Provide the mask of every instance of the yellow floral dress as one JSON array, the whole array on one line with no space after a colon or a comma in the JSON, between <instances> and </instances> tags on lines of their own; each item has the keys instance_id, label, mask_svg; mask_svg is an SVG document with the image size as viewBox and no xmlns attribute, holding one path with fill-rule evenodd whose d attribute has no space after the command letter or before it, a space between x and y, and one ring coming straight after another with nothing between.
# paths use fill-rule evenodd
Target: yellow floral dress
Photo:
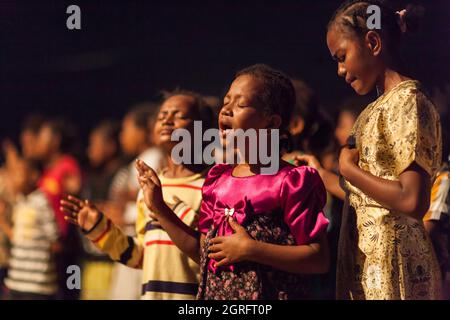
<instances>
[{"instance_id":1,"label":"yellow floral dress","mask_svg":"<svg viewBox=\"0 0 450 320\"><path fill-rule=\"evenodd\" d=\"M347 194L347 199L343 214L338 256L337 277L337 299L441 299L441 277L435 254L422 222L383 207L347 181L343 181ZM432 178L441 164L442 143L439 117L433 104L423 92L417 81L409 80L401 83L369 105L358 118L354 126L352 135L356 138L356 146L359 152L359 167L380 178L391 180L398 180L401 173L414 162L425 169Z\"/></svg>"}]
</instances>

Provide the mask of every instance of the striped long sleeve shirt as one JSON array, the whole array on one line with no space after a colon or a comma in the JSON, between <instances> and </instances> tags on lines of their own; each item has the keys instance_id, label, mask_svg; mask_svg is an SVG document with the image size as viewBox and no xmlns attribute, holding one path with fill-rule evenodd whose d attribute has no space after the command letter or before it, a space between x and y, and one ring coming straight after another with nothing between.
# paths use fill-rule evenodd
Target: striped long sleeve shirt
<instances>
[{"instance_id":1,"label":"striped long sleeve shirt","mask_svg":"<svg viewBox=\"0 0 450 320\"><path fill-rule=\"evenodd\" d=\"M57 224L54 213L51 206L43 192L36 190L30 194L21 198L13 207L13 232L11 254L8 273L5 283L6 287L15 291L45 295L54 295L57 291L57 275L55 258L51 248L53 243L57 241L59 237L59 233Z\"/></svg>"},{"instance_id":2,"label":"striped long sleeve shirt","mask_svg":"<svg viewBox=\"0 0 450 320\"><path fill-rule=\"evenodd\" d=\"M136 224L136 231L137 237L130 237L104 217L91 233L87 236L98 248L107 253L114 260L122 263L130 267L143 269L142 294L142 299L195 299L199 281L199 266L177 248L168 235L149 215L149 211L144 202L141 190L137 200L137 208L138 212ZM197 174L188 177L171 179L160 176L164 200L169 203L173 203L173 195L183 201L175 207L174 211L185 224L196 229L198 221L198 212L201 202L201 190L204 180L204 174Z\"/></svg>"}]
</instances>

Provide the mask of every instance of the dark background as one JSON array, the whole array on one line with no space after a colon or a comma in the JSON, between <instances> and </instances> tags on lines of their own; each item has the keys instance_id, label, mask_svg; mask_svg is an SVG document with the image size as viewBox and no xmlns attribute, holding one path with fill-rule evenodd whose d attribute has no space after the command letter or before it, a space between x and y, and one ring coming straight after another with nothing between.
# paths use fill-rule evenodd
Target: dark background
<instances>
[{"instance_id":1,"label":"dark background","mask_svg":"<svg viewBox=\"0 0 450 320\"><path fill-rule=\"evenodd\" d=\"M292 76L304 79L318 94L322 105L332 111L343 98L355 94L336 73L337 65L330 57L325 40L327 22L341 1L318 0L314 1L177 1L37 1L29 2L0 0L0 104L0 139L9 136L16 138L23 117L32 111L52 115L67 115L81 128L80 139L84 140L89 129L103 118L119 118L134 103L148 99L155 99L159 90L180 87L219 97L224 93L237 70L254 63L263 62L283 70ZM419 35L408 43L405 58L411 68L412 75L420 80L430 89L450 83L449 61L450 17L448 0L414 1L425 6L427 14ZM67 30L66 25L66 9L72 3L81 7L81 30ZM393 1L401 9L406 1Z\"/></svg>"}]
</instances>

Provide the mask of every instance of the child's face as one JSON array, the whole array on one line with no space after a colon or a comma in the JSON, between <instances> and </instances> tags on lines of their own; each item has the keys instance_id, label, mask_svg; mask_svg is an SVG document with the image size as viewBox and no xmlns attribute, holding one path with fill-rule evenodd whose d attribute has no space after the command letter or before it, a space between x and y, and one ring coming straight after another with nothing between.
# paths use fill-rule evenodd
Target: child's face
<instances>
[{"instance_id":1,"label":"child's face","mask_svg":"<svg viewBox=\"0 0 450 320\"><path fill-rule=\"evenodd\" d=\"M43 125L38 134L36 139L36 143L35 154L37 159L44 160L48 159L53 153L58 151L59 146L60 142L60 137L54 133L51 127L47 125Z\"/></svg>"},{"instance_id":2,"label":"child's face","mask_svg":"<svg viewBox=\"0 0 450 320\"><path fill-rule=\"evenodd\" d=\"M264 106L261 105L257 98L265 88L261 81L249 75L243 75L236 78L231 85L224 99L222 107L219 114L219 127L221 134L222 143L226 146L226 136L230 128L234 130L241 129L246 130L251 128L258 129L279 127L272 121L273 115L269 115L263 111Z\"/></svg>"},{"instance_id":3,"label":"child's face","mask_svg":"<svg viewBox=\"0 0 450 320\"><path fill-rule=\"evenodd\" d=\"M372 46L366 38L361 40L354 36L342 31L340 27L336 25L329 29L327 36L327 44L331 54L338 61L338 75L344 78L347 83L360 95L364 95L370 92L375 86L379 76L377 70L379 70L379 61L376 54L371 50Z\"/></svg>"},{"instance_id":4,"label":"child's face","mask_svg":"<svg viewBox=\"0 0 450 320\"><path fill-rule=\"evenodd\" d=\"M26 129L21 132L20 138L22 150L22 152L25 158L32 159L36 158L36 149L38 138L38 134L29 129Z\"/></svg>"},{"instance_id":5,"label":"child's face","mask_svg":"<svg viewBox=\"0 0 450 320\"><path fill-rule=\"evenodd\" d=\"M355 118L350 112L346 111L343 111L339 114L337 126L335 130L335 136L341 146L345 145L350 134L356 119Z\"/></svg>"},{"instance_id":6,"label":"child's face","mask_svg":"<svg viewBox=\"0 0 450 320\"><path fill-rule=\"evenodd\" d=\"M126 116L122 123L122 129L120 135L120 142L124 153L130 156L136 156L140 152L139 148L146 143L147 139L147 132L143 129L136 126L134 119L130 116Z\"/></svg>"},{"instance_id":7,"label":"child's face","mask_svg":"<svg viewBox=\"0 0 450 320\"><path fill-rule=\"evenodd\" d=\"M111 158L114 154L116 150L115 142L110 141L106 138L104 133L100 130L94 130L91 134L89 139L89 143L87 151L87 155L89 159L90 163L93 167L97 167L103 164Z\"/></svg>"},{"instance_id":8,"label":"child's face","mask_svg":"<svg viewBox=\"0 0 450 320\"><path fill-rule=\"evenodd\" d=\"M194 121L199 118L194 107L194 98L186 95L176 95L167 99L161 106L154 126L153 137L155 144L166 149L171 149L179 142L171 140L171 135L175 129L185 129L192 133L194 128Z\"/></svg>"}]
</instances>

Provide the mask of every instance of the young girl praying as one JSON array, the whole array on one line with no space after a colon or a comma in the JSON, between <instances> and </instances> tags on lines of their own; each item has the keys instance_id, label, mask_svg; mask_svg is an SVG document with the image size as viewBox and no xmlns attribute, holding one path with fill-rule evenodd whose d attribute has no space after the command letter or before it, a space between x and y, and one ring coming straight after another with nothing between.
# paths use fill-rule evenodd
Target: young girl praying
<instances>
[{"instance_id":1,"label":"young girl praying","mask_svg":"<svg viewBox=\"0 0 450 320\"><path fill-rule=\"evenodd\" d=\"M327 42L331 54L338 63L338 74L360 95L364 95L376 88L379 94L378 99L367 106L358 118L353 128L348 146L342 149L339 161L339 170L345 181L344 185L347 192L347 209L343 213L337 272L337 298L342 299L439 299L441 295L440 271L433 248L421 221L429 206L432 179L440 165L442 143L439 117L434 106L418 82L405 76L399 51L399 44L406 33L416 26L417 10L410 6L398 13L380 1L347 1L338 8L328 25ZM381 29L370 30L367 26L369 16L367 8L376 4L381 10Z\"/></svg>"},{"instance_id":2,"label":"young girl praying","mask_svg":"<svg viewBox=\"0 0 450 320\"><path fill-rule=\"evenodd\" d=\"M107 217L100 212L97 207L88 201L82 201L72 196L62 200L61 205L68 221L80 227L85 235L89 239L101 250L109 255L112 259L130 267L143 270L142 279L142 299L194 299L198 290L199 276L199 266L176 247L169 237L165 229L153 216L144 203L142 191L140 191L137 201L136 237L128 236ZM197 228L198 222L198 216L197 212L201 203L201 190L207 170L204 164L191 165L176 163L172 160L171 155L172 150L177 143L171 139L172 133L178 129L186 130L190 133L194 134L194 121L201 121L204 128L208 128L211 123L212 113L200 95L187 91L177 91L167 95L159 110L157 118L154 125L153 134L157 144L163 151L166 157L166 165L158 175L160 200L165 201L168 209L184 227L193 230Z\"/></svg>"},{"instance_id":3,"label":"young girl praying","mask_svg":"<svg viewBox=\"0 0 450 320\"><path fill-rule=\"evenodd\" d=\"M322 211L326 200L325 188L316 170L306 166L296 167L281 160L278 171L272 175L261 174L262 164L252 164L245 158L241 164L217 164L209 171L202 189L202 203L199 215L199 233L187 228L163 201L160 182L155 172L141 161L136 162L146 205L177 246L194 260L200 263L201 278L197 299L304 299L310 297L308 274L326 272L329 264L326 230L328 223ZM225 97L219 116L219 127L222 133L222 142L225 146L229 141L226 136L231 130L244 129L275 129L286 130L295 100L295 93L290 79L284 74L265 65L255 65L238 72ZM250 147L248 142L245 147L247 156Z\"/></svg>"}]
</instances>

